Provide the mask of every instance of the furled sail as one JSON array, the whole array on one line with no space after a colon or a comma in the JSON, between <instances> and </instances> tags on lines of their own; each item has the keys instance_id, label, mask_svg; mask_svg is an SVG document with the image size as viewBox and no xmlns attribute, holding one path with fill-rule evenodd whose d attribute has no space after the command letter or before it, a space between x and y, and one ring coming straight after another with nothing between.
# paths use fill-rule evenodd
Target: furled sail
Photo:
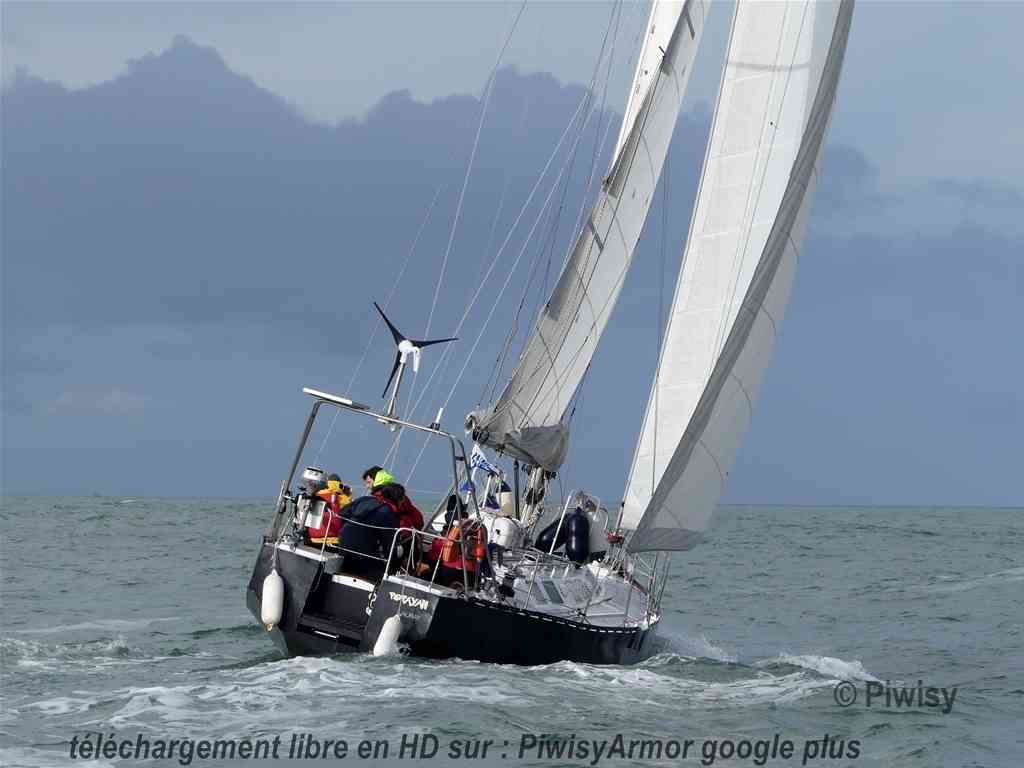
<instances>
[{"instance_id":1,"label":"furled sail","mask_svg":"<svg viewBox=\"0 0 1024 768\"><path fill-rule=\"evenodd\" d=\"M853 10L853 1L789 0L782 2L738 0L727 60L683 263L624 500L622 527L633 530L627 545L631 551L687 549L699 541L723 489L742 436L750 424L753 404L772 350L790 290L839 77Z\"/></svg>"},{"instance_id":2,"label":"furled sail","mask_svg":"<svg viewBox=\"0 0 1024 768\"><path fill-rule=\"evenodd\" d=\"M674 3L654 2L647 32L654 42L645 46L631 93L640 87L643 95L633 96L628 131L613 158L611 169L546 305L542 309L513 374L497 401L468 415L466 425L476 440L533 465L556 471L564 459L568 443L567 410L584 375L619 294L652 200L674 129L711 0L688 0Z\"/></svg>"}]
</instances>

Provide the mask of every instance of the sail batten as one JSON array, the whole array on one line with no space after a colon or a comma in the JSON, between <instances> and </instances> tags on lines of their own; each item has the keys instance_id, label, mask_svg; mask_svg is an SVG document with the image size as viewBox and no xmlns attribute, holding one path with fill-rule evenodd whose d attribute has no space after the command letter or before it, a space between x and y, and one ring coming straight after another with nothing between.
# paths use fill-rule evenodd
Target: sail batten
<instances>
[{"instance_id":1,"label":"sail batten","mask_svg":"<svg viewBox=\"0 0 1024 768\"><path fill-rule=\"evenodd\" d=\"M626 492L622 527L632 531L628 546L631 551L688 549L700 540L724 487L741 438L752 419L754 402L776 338L792 282L848 36L853 0L835 3L800 0L769 2L738 0L722 84L680 276Z\"/></svg>"},{"instance_id":2,"label":"sail batten","mask_svg":"<svg viewBox=\"0 0 1024 768\"><path fill-rule=\"evenodd\" d=\"M549 299L540 312L513 375L496 402L468 415L466 425L477 441L536 466L557 471L568 448L567 414L619 295L645 221L673 133L711 0L686 0L682 2L655 2L651 11L648 37L639 63L619 141L611 165L586 224L574 244Z\"/></svg>"}]
</instances>

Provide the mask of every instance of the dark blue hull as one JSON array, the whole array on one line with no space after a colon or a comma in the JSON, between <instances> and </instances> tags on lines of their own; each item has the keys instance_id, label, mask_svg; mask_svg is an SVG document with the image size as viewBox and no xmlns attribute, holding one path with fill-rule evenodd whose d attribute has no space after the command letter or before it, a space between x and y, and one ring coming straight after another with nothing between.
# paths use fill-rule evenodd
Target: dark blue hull
<instances>
[{"instance_id":1,"label":"dark blue hull","mask_svg":"<svg viewBox=\"0 0 1024 768\"><path fill-rule=\"evenodd\" d=\"M604 627L567 620L501 603L458 594L409 577L391 576L378 583L324 572L323 561L280 549L276 567L285 583L285 604L281 622L269 632L277 647L287 655L321 655L371 651L386 620L395 615L402 616L402 641L414 655L431 658L457 657L485 662L532 665L568 660L596 664L630 664L652 655L655 627ZM263 580L271 569L272 545L262 546L247 591L247 606L259 621Z\"/></svg>"}]
</instances>

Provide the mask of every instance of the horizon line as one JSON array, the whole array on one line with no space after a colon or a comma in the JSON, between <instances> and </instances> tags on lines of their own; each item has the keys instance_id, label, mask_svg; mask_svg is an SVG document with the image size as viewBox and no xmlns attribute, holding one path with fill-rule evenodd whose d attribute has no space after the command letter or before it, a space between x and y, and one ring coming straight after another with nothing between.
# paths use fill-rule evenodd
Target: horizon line
<instances>
[{"instance_id":1,"label":"horizon line","mask_svg":"<svg viewBox=\"0 0 1024 768\"><path fill-rule=\"evenodd\" d=\"M1024 504L1008 504L898 503L864 503L848 504L832 502L821 503L755 502L731 502L718 504L715 509L725 509L738 507L836 509L968 509L991 510L1024 510ZM149 500L161 501L214 500L218 501L273 502L274 496L255 496L183 495L160 496L121 494L82 494L54 495L38 493L0 493L0 500L25 498L36 499L100 499L126 501ZM419 494L425 496L442 496L445 491L431 492L420 490Z\"/></svg>"}]
</instances>

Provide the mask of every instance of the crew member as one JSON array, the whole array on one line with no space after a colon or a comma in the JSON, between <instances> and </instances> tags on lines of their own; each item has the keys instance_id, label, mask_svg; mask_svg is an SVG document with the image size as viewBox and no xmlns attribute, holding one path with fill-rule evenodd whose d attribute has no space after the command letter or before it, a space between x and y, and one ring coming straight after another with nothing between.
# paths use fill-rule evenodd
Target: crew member
<instances>
[{"instance_id":1,"label":"crew member","mask_svg":"<svg viewBox=\"0 0 1024 768\"><path fill-rule=\"evenodd\" d=\"M347 573L375 578L383 574L385 559L389 552L398 523L398 517L389 505L374 496L360 497L341 509L340 516L343 522L339 544L344 553L343 568Z\"/></svg>"},{"instance_id":2,"label":"crew member","mask_svg":"<svg viewBox=\"0 0 1024 768\"><path fill-rule=\"evenodd\" d=\"M389 505L399 519L399 527L419 530L423 528L424 519L419 509L411 502L402 485L397 483L392 475L381 468L374 477L372 487L372 495Z\"/></svg>"},{"instance_id":3,"label":"crew member","mask_svg":"<svg viewBox=\"0 0 1024 768\"><path fill-rule=\"evenodd\" d=\"M319 545L337 545L339 541L339 533L342 525L341 510L351 502L351 489L340 481L340 477L336 474L330 474L327 481L327 487L320 490L316 493L316 497L323 500L325 504L321 526L316 528L308 528L308 535L311 543Z\"/></svg>"},{"instance_id":4,"label":"crew member","mask_svg":"<svg viewBox=\"0 0 1024 768\"><path fill-rule=\"evenodd\" d=\"M380 466L374 465L365 470L362 475L363 484L366 489L367 493L372 493L376 476L383 470Z\"/></svg>"}]
</instances>

